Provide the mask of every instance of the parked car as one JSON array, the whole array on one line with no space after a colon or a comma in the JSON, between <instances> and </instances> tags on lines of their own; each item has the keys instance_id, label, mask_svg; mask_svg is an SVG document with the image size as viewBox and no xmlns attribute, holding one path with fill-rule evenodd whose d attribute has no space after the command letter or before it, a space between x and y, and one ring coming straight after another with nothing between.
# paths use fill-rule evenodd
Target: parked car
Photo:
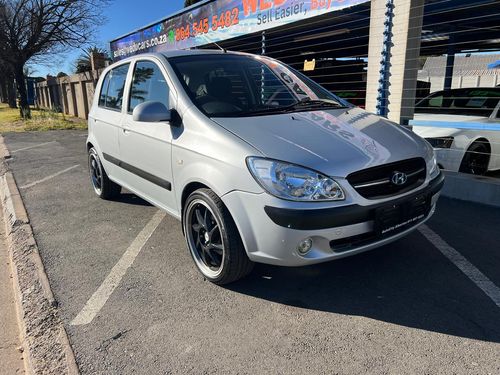
<instances>
[{"instance_id":1,"label":"parked car","mask_svg":"<svg viewBox=\"0 0 500 375\"><path fill-rule=\"evenodd\" d=\"M347 104L297 71L273 59L246 54L204 50L193 50L139 55L116 63L103 71L89 116L89 131L87 143L91 181L97 196L112 200L124 187L180 220L188 248L196 265L205 278L217 284L229 283L249 274L254 261L285 266L302 266L348 256L386 244L408 234L432 215L443 181L432 147L417 135L384 119Z\"/></svg>"},{"instance_id":2,"label":"parked car","mask_svg":"<svg viewBox=\"0 0 500 375\"><path fill-rule=\"evenodd\" d=\"M489 171L500 169L500 88L470 88L436 92L416 104L414 120L410 122L415 133L428 140L436 151L438 162L441 168L453 171L482 175Z\"/></svg>"}]
</instances>

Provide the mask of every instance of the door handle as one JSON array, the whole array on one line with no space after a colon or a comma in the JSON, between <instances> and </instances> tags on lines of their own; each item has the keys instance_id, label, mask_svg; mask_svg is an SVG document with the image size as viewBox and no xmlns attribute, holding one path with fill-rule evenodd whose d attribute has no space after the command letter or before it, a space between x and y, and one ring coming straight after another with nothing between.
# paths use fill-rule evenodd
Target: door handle
<instances>
[{"instance_id":1,"label":"door handle","mask_svg":"<svg viewBox=\"0 0 500 375\"><path fill-rule=\"evenodd\" d=\"M123 128L122 130L124 134L129 134L130 132L130 130L126 128Z\"/></svg>"}]
</instances>

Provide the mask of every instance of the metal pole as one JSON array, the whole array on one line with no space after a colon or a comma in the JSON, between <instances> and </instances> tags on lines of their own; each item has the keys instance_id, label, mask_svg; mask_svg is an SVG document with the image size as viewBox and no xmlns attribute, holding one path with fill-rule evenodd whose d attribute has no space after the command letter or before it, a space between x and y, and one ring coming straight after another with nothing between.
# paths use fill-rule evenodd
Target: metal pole
<instances>
[{"instance_id":1,"label":"metal pole","mask_svg":"<svg viewBox=\"0 0 500 375\"><path fill-rule=\"evenodd\" d=\"M377 114L381 116L387 117L388 113L388 99L390 94L389 89L390 64L392 41L392 32L394 12L393 14L394 5L393 0L387 0L384 26L384 32L383 49L381 53L382 57L380 63L380 75L376 109L377 107Z\"/></svg>"},{"instance_id":2,"label":"metal pole","mask_svg":"<svg viewBox=\"0 0 500 375\"><path fill-rule=\"evenodd\" d=\"M262 104L264 102L265 86L265 76L264 78L265 73L264 69L264 65L262 65L261 70L261 100ZM261 55L265 55L266 53L266 36L265 31L262 31L261 36Z\"/></svg>"},{"instance_id":3,"label":"metal pole","mask_svg":"<svg viewBox=\"0 0 500 375\"><path fill-rule=\"evenodd\" d=\"M262 31L261 36L261 55L265 55L266 53L266 35L265 31Z\"/></svg>"},{"instance_id":4,"label":"metal pole","mask_svg":"<svg viewBox=\"0 0 500 375\"><path fill-rule=\"evenodd\" d=\"M450 90L452 86L453 75L454 73L455 54L454 35L452 34L449 39L448 43L448 48L446 60L445 76L444 85L444 90ZM450 30L450 33L454 31L455 30Z\"/></svg>"}]
</instances>

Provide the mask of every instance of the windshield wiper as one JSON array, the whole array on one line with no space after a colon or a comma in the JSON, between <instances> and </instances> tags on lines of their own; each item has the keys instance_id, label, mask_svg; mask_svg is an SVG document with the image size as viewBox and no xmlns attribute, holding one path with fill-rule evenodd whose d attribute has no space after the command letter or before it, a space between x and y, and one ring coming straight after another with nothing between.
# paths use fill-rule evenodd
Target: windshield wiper
<instances>
[{"instance_id":1,"label":"windshield wiper","mask_svg":"<svg viewBox=\"0 0 500 375\"><path fill-rule=\"evenodd\" d=\"M292 109L297 109L320 108L346 108L346 106L342 105L339 103L332 101L324 99L313 99L305 98L289 106L288 107Z\"/></svg>"},{"instance_id":2,"label":"windshield wiper","mask_svg":"<svg viewBox=\"0 0 500 375\"><path fill-rule=\"evenodd\" d=\"M274 106L263 108L258 108L251 110L233 113L235 117L255 116L264 115L274 114L287 113L293 112L299 110L316 109L323 108L333 108L337 109L342 108L349 108L336 102L327 100L314 100L306 98L289 105L283 106Z\"/></svg>"},{"instance_id":3,"label":"windshield wiper","mask_svg":"<svg viewBox=\"0 0 500 375\"><path fill-rule=\"evenodd\" d=\"M281 113L285 113L289 112L289 106L278 106L276 107L271 107L261 108L245 111L238 113L239 118L240 117L247 116L252 116L263 115Z\"/></svg>"}]
</instances>

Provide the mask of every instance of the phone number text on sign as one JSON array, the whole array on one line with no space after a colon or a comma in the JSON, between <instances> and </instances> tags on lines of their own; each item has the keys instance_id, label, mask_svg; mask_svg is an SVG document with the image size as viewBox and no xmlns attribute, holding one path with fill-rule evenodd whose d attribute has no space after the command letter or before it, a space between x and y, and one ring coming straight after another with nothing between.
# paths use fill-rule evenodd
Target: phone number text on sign
<instances>
[{"instance_id":1,"label":"phone number text on sign","mask_svg":"<svg viewBox=\"0 0 500 375\"><path fill-rule=\"evenodd\" d=\"M182 41L189 38L208 33L211 31L216 31L220 29L227 28L239 24L239 8L234 8L228 11L212 16L210 20L208 17L202 19L198 21L193 22L192 25L187 24L176 29L175 34L176 41Z\"/></svg>"}]
</instances>

